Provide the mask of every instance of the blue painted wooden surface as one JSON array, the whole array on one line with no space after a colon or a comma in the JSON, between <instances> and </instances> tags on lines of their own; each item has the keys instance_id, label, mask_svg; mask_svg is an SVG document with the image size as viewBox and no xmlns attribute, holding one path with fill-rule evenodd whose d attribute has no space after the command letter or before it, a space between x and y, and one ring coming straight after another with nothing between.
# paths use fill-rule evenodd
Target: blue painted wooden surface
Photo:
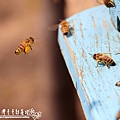
<instances>
[{"instance_id":1,"label":"blue painted wooden surface","mask_svg":"<svg viewBox=\"0 0 120 120\"><path fill-rule=\"evenodd\" d=\"M120 88L115 86L116 82L120 81L120 54L116 55L115 53L116 53L120 52L120 33L116 30L111 21L110 15L109 13L109 9L103 5L98 7L97 7L84 11L73 16L67 19L67 20L74 28L74 32L73 36L69 37L63 36L63 35L60 29L59 28L58 40L60 47L62 53L71 76L81 102L87 120L115 120L116 116L117 113L120 108ZM107 54L109 55L113 58L117 65L112 67L111 66L109 70L106 66L100 66L96 68L96 62L89 53L93 54L98 53L114 53L112 54Z\"/></svg>"}]
</instances>

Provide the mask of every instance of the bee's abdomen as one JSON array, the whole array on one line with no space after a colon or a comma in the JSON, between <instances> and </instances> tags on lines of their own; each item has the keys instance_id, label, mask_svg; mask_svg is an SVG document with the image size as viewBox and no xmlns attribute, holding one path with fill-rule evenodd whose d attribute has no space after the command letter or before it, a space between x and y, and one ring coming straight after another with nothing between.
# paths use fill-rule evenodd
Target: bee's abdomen
<instances>
[{"instance_id":1,"label":"bee's abdomen","mask_svg":"<svg viewBox=\"0 0 120 120\"><path fill-rule=\"evenodd\" d=\"M68 33L68 26L65 26L61 28L62 31L64 35L67 35Z\"/></svg>"},{"instance_id":2,"label":"bee's abdomen","mask_svg":"<svg viewBox=\"0 0 120 120\"><path fill-rule=\"evenodd\" d=\"M110 0L104 0L104 3L108 8L113 7L115 6L114 2Z\"/></svg>"},{"instance_id":3,"label":"bee's abdomen","mask_svg":"<svg viewBox=\"0 0 120 120\"><path fill-rule=\"evenodd\" d=\"M107 6L108 8L116 6L113 4L115 3L110 2L109 2Z\"/></svg>"},{"instance_id":4,"label":"bee's abdomen","mask_svg":"<svg viewBox=\"0 0 120 120\"><path fill-rule=\"evenodd\" d=\"M114 66L116 65L116 64L112 59L112 63L109 65Z\"/></svg>"},{"instance_id":5,"label":"bee's abdomen","mask_svg":"<svg viewBox=\"0 0 120 120\"><path fill-rule=\"evenodd\" d=\"M64 31L63 33L64 35L68 35L68 31Z\"/></svg>"},{"instance_id":6,"label":"bee's abdomen","mask_svg":"<svg viewBox=\"0 0 120 120\"><path fill-rule=\"evenodd\" d=\"M111 57L106 56L104 59L105 64L112 66L115 66L116 64L113 59L109 58Z\"/></svg>"},{"instance_id":7,"label":"bee's abdomen","mask_svg":"<svg viewBox=\"0 0 120 120\"><path fill-rule=\"evenodd\" d=\"M15 51L16 56L17 55L24 51L25 49L25 45L24 44L20 44L20 46L18 46L18 47Z\"/></svg>"}]
</instances>

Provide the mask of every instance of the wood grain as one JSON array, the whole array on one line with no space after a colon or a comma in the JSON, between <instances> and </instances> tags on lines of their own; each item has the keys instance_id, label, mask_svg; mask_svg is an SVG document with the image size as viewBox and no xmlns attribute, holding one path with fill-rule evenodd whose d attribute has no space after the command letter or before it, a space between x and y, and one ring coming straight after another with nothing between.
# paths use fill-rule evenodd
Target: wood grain
<instances>
[{"instance_id":1,"label":"wood grain","mask_svg":"<svg viewBox=\"0 0 120 120\"><path fill-rule=\"evenodd\" d=\"M115 85L117 81L119 81L120 76L119 72L120 64L120 54L115 55L117 54L116 53L120 52L120 43L119 39L120 37L120 33L116 30L111 21L110 13L109 9L102 5L103 6L96 7L79 13L67 19L68 23L69 21L72 27L73 25L74 31L74 32L73 36L69 37L63 36L63 35L60 29L59 30L58 40L60 47L62 53L73 82L76 89L82 105L87 120L114 120L118 111L120 107L120 93L119 95L120 88L116 87ZM109 69L105 66L98 66L96 69L96 62L92 57L90 54L94 54L97 53L113 53L108 55L113 58L117 65L113 66Z\"/></svg>"}]
</instances>

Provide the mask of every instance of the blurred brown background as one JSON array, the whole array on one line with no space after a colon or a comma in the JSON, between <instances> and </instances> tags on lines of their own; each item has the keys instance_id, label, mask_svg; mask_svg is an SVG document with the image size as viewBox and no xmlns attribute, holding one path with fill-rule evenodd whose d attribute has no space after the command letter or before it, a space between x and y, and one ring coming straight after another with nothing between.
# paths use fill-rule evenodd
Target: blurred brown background
<instances>
[{"instance_id":1,"label":"blurred brown background","mask_svg":"<svg viewBox=\"0 0 120 120\"><path fill-rule=\"evenodd\" d=\"M57 32L48 31L48 27L54 24L59 23L59 19L63 19L83 10L97 5L95 0L65 0L67 1L61 0L0 0L0 45L0 112L3 108L10 109L28 109L33 108L37 111L42 111L42 118L39 120L85 120L84 116L83 116L81 107L79 99L76 92L64 61L59 49L57 41ZM21 42L21 41L30 36L38 38L33 46L33 51L26 55L22 53L18 56L14 55L14 51Z\"/></svg>"}]
</instances>

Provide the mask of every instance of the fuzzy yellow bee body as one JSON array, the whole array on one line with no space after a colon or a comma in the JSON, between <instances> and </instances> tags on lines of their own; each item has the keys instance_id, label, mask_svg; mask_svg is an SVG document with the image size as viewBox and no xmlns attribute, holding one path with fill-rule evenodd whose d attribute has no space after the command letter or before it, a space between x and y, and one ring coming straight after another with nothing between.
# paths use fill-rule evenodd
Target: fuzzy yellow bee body
<instances>
[{"instance_id":1,"label":"fuzzy yellow bee body","mask_svg":"<svg viewBox=\"0 0 120 120\"><path fill-rule=\"evenodd\" d=\"M32 46L34 42L34 38L32 37L28 37L30 38L25 39L18 47L15 51L15 55L19 55L22 51L23 52L26 54L27 54L31 51L29 50L32 50Z\"/></svg>"},{"instance_id":2,"label":"fuzzy yellow bee body","mask_svg":"<svg viewBox=\"0 0 120 120\"><path fill-rule=\"evenodd\" d=\"M115 66L116 64L112 58L106 55L101 53L98 53L93 55L93 59L97 61L97 66L96 66L97 68L98 64L101 64L102 63L108 67L109 70L110 68L110 66Z\"/></svg>"},{"instance_id":3,"label":"fuzzy yellow bee body","mask_svg":"<svg viewBox=\"0 0 120 120\"><path fill-rule=\"evenodd\" d=\"M64 35L68 35L69 31L70 33L69 23L65 20L61 21L61 23L59 25L61 30L63 34Z\"/></svg>"},{"instance_id":4,"label":"fuzzy yellow bee body","mask_svg":"<svg viewBox=\"0 0 120 120\"><path fill-rule=\"evenodd\" d=\"M70 24L70 23L65 20L63 20L58 24L54 25L50 27L48 27L50 28L48 29L53 31L58 29L58 25L59 26L63 34L63 35L68 36L73 34L73 28Z\"/></svg>"}]
</instances>

